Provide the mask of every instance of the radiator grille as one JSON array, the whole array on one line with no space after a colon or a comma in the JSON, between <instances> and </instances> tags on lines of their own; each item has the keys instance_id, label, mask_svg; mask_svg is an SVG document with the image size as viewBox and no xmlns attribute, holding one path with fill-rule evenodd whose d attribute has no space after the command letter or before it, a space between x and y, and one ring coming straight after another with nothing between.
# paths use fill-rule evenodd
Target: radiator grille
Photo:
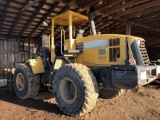
<instances>
[{"instance_id":1,"label":"radiator grille","mask_svg":"<svg viewBox=\"0 0 160 120\"><path fill-rule=\"evenodd\" d=\"M143 62L146 66L147 65L151 62L150 61L145 47L145 41L140 41L140 45L139 46L140 52L142 56Z\"/></svg>"},{"instance_id":2,"label":"radiator grille","mask_svg":"<svg viewBox=\"0 0 160 120\"><path fill-rule=\"evenodd\" d=\"M110 62L116 62L116 58L119 58L120 56L120 48L118 47L116 48L109 48L110 56Z\"/></svg>"}]
</instances>

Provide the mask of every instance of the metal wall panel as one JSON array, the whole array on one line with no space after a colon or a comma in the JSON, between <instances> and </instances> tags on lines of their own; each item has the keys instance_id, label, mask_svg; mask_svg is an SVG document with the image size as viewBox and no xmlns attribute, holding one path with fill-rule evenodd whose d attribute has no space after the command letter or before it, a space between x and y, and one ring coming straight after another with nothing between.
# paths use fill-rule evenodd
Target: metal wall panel
<instances>
[{"instance_id":1,"label":"metal wall panel","mask_svg":"<svg viewBox=\"0 0 160 120\"><path fill-rule=\"evenodd\" d=\"M29 51L35 47L40 47L41 50L41 42L39 43L35 43L34 40L24 40L26 41L12 40L9 41L5 40L0 40L0 79L7 79L9 77L10 67L14 67L12 66L15 65L19 63L23 63L30 58L31 58L31 54L32 55ZM29 46L30 44L30 48Z\"/></svg>"}]
</instances>

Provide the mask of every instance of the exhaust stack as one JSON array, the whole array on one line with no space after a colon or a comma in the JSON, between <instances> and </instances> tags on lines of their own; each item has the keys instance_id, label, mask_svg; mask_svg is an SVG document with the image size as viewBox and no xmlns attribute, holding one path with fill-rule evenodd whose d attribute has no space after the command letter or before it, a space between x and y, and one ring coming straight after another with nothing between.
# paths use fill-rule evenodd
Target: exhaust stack
<instances>
[{"instance_id":1,"label":"exhaust stack","mask_svg":"<svg viewBox=\"0 0 160 120\"><path fill-rule=\"evenodd\" d=\"M89 11L88 16L90 27L92 36L93 35L97 35L96 31L95 24L93 17L94 8L92 6Z\"/></svg>"}]
</instances>

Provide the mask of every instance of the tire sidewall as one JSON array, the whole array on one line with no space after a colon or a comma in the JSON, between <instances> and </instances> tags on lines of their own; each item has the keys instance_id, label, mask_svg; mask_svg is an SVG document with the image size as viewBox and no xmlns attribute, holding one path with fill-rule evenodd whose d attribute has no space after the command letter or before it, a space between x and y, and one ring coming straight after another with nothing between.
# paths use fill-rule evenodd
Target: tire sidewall
<instances>
[{"instance_id":1,"label":"tire sidewall","mask_svg":"<svg viewBox=\"0 0 160 120\"><path fill-rule=\"evenodd\" d=\"M80 77L77 73L77 72L71 69L70 69L64 68L66 69L60 69L60 71L57 71L61 74L58 74L54 82L55 90L55 97L57 98L57 102L62 104L59 104L61 108L65 111L67 111L67 112L72 114L73 113L78 113L82 108L84 102L84 98L85 94L84 91L83 83ZM74 103L70 104L65 103L61 97L59 93L60 93L59 87L60 83L61 82L63 78L64 78L67 77L71 79L72 79L72 80L74 83L77 89L77 97Z\"/></svg>"},{"instance_id":2,"label":"tire sidewall","mask_svg":"<svg viewBox=\"0 0 160 120\"><path fill-rule=\"evenodd\" d=\"M22 66L20 66L16 68L13 78L13 86L16 94L19 98L24 99L28 92L28 85L29 87L28 82L29 78L28 73L26 68ZM19 73L21 73L23 75L24 79L24 86L23 90L19 90L17 87L16 80L16 78Z\"/></svg>"}]
</instances>

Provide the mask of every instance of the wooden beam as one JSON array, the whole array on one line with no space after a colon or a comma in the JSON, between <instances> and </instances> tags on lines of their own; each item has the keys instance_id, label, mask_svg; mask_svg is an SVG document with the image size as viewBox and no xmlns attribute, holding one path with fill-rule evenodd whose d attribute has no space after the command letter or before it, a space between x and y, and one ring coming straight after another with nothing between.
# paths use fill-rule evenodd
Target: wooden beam
<instances>
[{"instance_id":1,"label":"wooden beam","mask_svg":"<svg viewBox=\"0 0 160 120\"><path fill-rule=\"evenodd\" d=\"M148 44L149 43L146 43L146 47L151 47L155 46L160 45L160 40L156 41L153 42Z\"/></svg>"},{"instance_id":2,"label":"wooden beam","mask_svg":"<svg viewBox=\"0 0 160 120\"><path fill-rule=\"evenodd\" d=\"M102 0L83 0L85 1L81 2L81 6L79 6L83 8L84 7L91 6L93 4L100 2Z\"/></svg>"},{"instance_id":3,"label":"wooden beam","mask_svg":"<svg viewBox=\"0 0 160 120\"><path fill-rule=\"evenodd\" d=\"M43 0L34 0L33 2L23 7L20 12L23 12L24 11L35 4Z\"/></svg>"},{"instance_id":4,"label":"wooden beam","mask_svg":"<svg viewBox=\"0 0 160 120\"><path fill-rule=\"evenodd\" d=\"M123 1L124 0L111 0L111 1L104 3L101 5L97 7L95 7L95 11L100 11L106 8L110 7Z\"/></svg>"},{"instance_id":5,"label":"wooden beam","mask_svg":"<svg viewBox=\"0 0 160 120\"><path fill-rule=\"evenodd\" d=\"M158 11L156 12L143 15L138 18L137 17L134 21L136 22L147 21L148 19L155 18L160 16L160 12Z\"/></svg>"},{"instance_id":6,"label":"wooden beam","mask_svg":"<svg viewBox=\"0 0 160 120\"><path fill-rule=\"evenodd\" d=\"M102 28L102 33L113 33L117 33L118 29L118 28L122 28L123 30L124 32L125 30L125 28L124 23L116 22L117 23L113 23L109 25L111 27L106 26ZM124 27L122 27L122 26L123 26ZM107 32L107 31L108 31L109 32Z\"/></svg>"},{"instance_id":7,"label":"wooden beam","mask_svg":"<svg viewBox=\"0 0 160 120\"><path fill-rule=\"evenodd\" d=\"M41 20L33 30L30 34L29 36L31 36L39 27L42 23L42 22L46 20L49 15L51 15L51 14L58 5L60 3L57 2L55 3L54 4L52 7L43 18L42 20L41 18Z\"/></svg>"},{"instance_id":8,"label":"wooden beam","mask_svg":"<svg viewBox=\"0 0 160 120\"><path fill-rule=\"evenodd\" d=\"M155 52L153 48L148 49L156 56L159 58L160 58L160 54L157 54L156 50Z\"/></svg>"},{"instance_id":9,"label":"wooden beam","mask_svg":"<svg viewBox=\"0 0 160 120\"><path fill-rule=\"evenodd\" d=\"M9 34L3 35L5 34L0 34L0 40L4 40L17 39L18 36L16 35L9 36ZM27 38L23 36L22 35L20 39L22 39Z\"/></svg>"},{"instance_id":10,"label":"wooden beam","mask_svg":"<svg viewBox=\"0 0 160 120\"><path fill-rule=\"evenodd\" d=\"M117 12L123 9L134 6L135 5L140 4L149 0L131 0L133 1L129 1L124 4L114 7L113 7L109 10L105 12L107 13L103 13L99 11L101 9L97 9L96 12L100 14L104 17L106 16L107 18L107 16L113 18L111 19L115 19L123 22L127 22L129 20L122 18L122 19L117 17L109 16L111 13ZM147 29L154 31L160 32L160 30L158 29L153 28L145 25L140 24L135 22L136 23L132 22L132 24L134 24L144 28ZM83 8L87 11L89 10L87 8ZM58 0L54 0L56 1Z\"/></svg>"},{"instance_id":11,"label":"wooden beam","mask_svg":"<svg viewBox=\"0 0 160 120\"><path fill-rule=\"evenodd\" d=\"M133 13L126 16L125 19L130 19L141 16L142 15L148 14L151 13L160 11L160 6L155 6L157 7L153 7L149 9L146 9Z\"/></svg>"},{"instance_id":12,"label":"wooden beam","mask_svg":"<svg viewBox=\"0 0 160 120\"><path fill-rule=\"evenodd\" d=\"M142 3L146 1L149 1L147 0L133 0L131 1L124 3L126 4L119 5L115 7L113 7L107 11L106 11L104 16L107 16L111 14L112 13L114 13L126 8L136 5Z\"/></svg>"},{"instance_id":13,"label":"wooden beam","mask_svg":"<svg viewBox=\"0 0 160 120\"><path fill-rule=\"evenodd\" d=\"M17 17L10 31L9 37L10 36L11 36L13 32L13 30L14 30L16 26L19 21L22 14L22 12L20 12ZM27 0L24 4L25 7L29 2L29 0Z\"/></svg>"},{"instance_id":14,"label":"wooden beam","mask_svg":"<svg viewBox=\"0 0 160 120\"><path fill-rule=\"evenodd\" d=\"M39 7L36 12L32 15L30 20L29 20L27 24L23 30L20 34L20 38L22 35L30 25L32 21L33 21L40 11L46 2L46 0L44 0L40 3Z\"/></svg>"},{"instance_id":15,"label":"wooden beam","mask_svg":"<svg viewBox=\"0 0 160 120\"><path fill-rule=\"evenodd\" d=\"M52 23L50 22L46 28L45 26L45 29L37 36L42 36L46 31L47 29L51 27ZM67 5L57 14L60 14L64 12L70 8L70 7L71 6Z\"/></svg>"},{"instance_id":16,"label":"wooden beam","mask_svg":"<svg viewBox=\"0 0 160 120\"><path fill-rule=\"evenodd\" d=\"M134 22L130 22L133 24L137 26L143 27L143 28L155 31L160 32L160 29L154 28L150 27L152 26L148 26L138 23ZM128 20L124 19L116 18L112 18L111 16L111 21L112 19L115 20L113 19L121 21L122 22L128 22ZM103 18L99 18L99 20L101 19Z\"/></svg>"},{"instance_id":17,"label":"wooden beam","mask_svg":"<svg viewBox=\"0 0 160 120\"><path fill-rule=\"evenodd\" d=\"M125 30L126 34L127 35L131 35L131 22L127 21L129 22L126 22L126 32Z\"/></svg>"},{"instance_id":18,"label":"wooden beam","mask_svg":"<svg viewBox=\"0 0 160 120\"><path fill-rule=\"evenodd\" d=\"M2 27L5 20L6 16L7 9L9 5L11 0L7 0L7 5L6 3L5 9L3 13L3 14L0 26L0 33L2 28Z\"/></svg>"},{"instance_id":19,"label":"wooden beam","mask_svg":"<svg viewBox=\"0 0 160 120\"><path fill-rule=\"evenodd\" d=\"M69 4L70 4L76 1L77 0L63 0L64 3Z\"/></svg>"},{"instance_id":20,"label":"wooden beam","mask_svg":"<svg viewBox=\"0 0 160 120\"><path fill-rule=\"evenodd\" d=\"M155 18L151 18L145 21L138 22L142 24L148 24L146 25L152 26L152 24L157 24L157 26L160 25L159 23L160 21L160 16L159 16Z\"/></svg>"},{"instance_id":21,"label":"wooden beam","mask_svg":"<svg viewBox=\"0 0 160 120\"><path fill-rule=\"evenodd\" d=\"M139 5L136 7L131 8L127 10L120 12L121 13L117 13L113 16L118 17L123 16L127 14L129 14L133 12L135 12L149 8L160 5L160 1L158 0L154 1L153 1L140 5Z\"/></svg>"}]
</instances>

